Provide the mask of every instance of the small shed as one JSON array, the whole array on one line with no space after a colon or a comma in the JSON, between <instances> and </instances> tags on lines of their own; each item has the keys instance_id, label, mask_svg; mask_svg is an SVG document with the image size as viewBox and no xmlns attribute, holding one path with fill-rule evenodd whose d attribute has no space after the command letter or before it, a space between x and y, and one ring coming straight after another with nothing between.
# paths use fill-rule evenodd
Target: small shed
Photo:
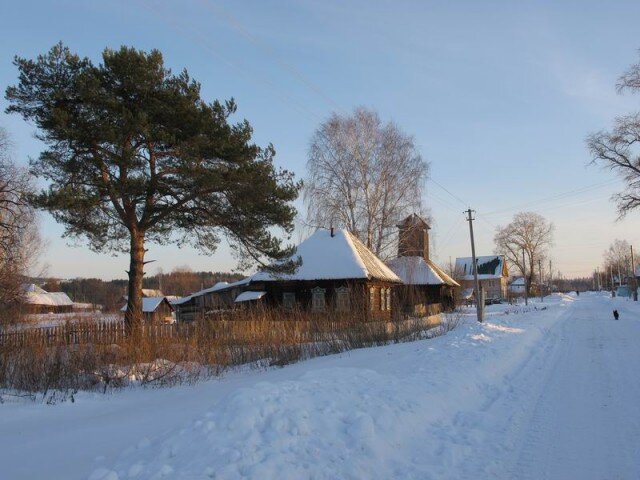
<instances>
[{"instance_id":1,"label":"small shed","mask_svg":"<svg viewBox=\"0 0 640 480\"><path fill-rule=\"evenodd\" d=\"M514 279L509 286L509 289L510 293L515 294L524 294L525 292L525 280L523 277L519 277L515 279Z\"/></svg>"},{"instance_id":2,"label":"small shed","mask_svg":"<svg viewBox=\"0 0 640 480\"><path fill-rule=\"evenodd\" d=\"M142 297L142 308L144 321L150 323L173 323L175 320L173 315L174 309L172 305L167 299L166 297ZM127 311L127 305L125 304L121 309L122 313Z\"/></svg>"}]
</instances>

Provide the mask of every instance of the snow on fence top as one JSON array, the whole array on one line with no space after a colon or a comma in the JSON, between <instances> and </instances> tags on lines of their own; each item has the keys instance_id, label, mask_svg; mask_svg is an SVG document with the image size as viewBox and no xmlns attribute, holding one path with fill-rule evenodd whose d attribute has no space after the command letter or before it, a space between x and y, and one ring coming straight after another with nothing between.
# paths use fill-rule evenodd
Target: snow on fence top
<instances>
[{"instance_id":1,"label":"snow on fence top","mask_svg":"<svg viewBox=\"0 0 640 480\"><path fill-rule=\"evenodd\" d=\"M297 247L294 258L300 257L303 263L294 274L280 274L263 271L258 272L250 278L251 282L264 281L293 280L324 280L347 279L375 279L400 283L401 279L372 252L354 236L344 229L336 229L333 237L328 229L319 229Z\"/></svg>"}]
</instances>

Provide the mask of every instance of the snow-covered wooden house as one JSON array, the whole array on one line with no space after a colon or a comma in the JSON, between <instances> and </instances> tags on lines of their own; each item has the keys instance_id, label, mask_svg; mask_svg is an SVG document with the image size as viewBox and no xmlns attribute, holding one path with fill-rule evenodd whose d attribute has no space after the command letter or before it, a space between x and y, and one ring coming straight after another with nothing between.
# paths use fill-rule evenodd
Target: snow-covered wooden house
<instances>
[{"instance_id":1,"label":"snow-covered wooden house","mask_svg":"<svg viewBox=\"0 0 640 480\"><path fill-rule=\"evenodd\" d=\"M68 313L73 311L74 302L70 299L66 293L62 292L48 292L34 284L26 284L22 286L23 294L23 304L24 308L27 313Z\"/></svg>"},{"instance_id":2,"label":"snow-covered wooden house","mask_svg":"<svg viewBox=\"0 0 640 480\"><path fill-rule=\"evenodd\" d=\"M485 293L485 299L488 301L501 301L507 298L507 294L509 274L506 260L503 255L493 255L491 256L480 256L476 257L478 278L480 283L481 288ZM455 278L463 286L463 298L471 298L475 289L472 257L461 257L456 259L455 270Z\"/></svg>"},{"instance_id":3,"label":"snow-covered wooden house","mask_svg":"<svg viewBox=\"0 0 640 480\"><path fill-rule=\"evenodd\" d=\"M454 307L454 289L460 285L448 275L430 259L429 246L429 232L430 227L426 221L418 215L413 214L398 225L399 230L398 245L398 257L386 263L404 283L396 289L396 297L399 307L406 313L413 315L432 315Z\"/></svg>"},{"instance_id":4,"label":"snow-covered wooden house","mask_svg":"<svg viewBox=\"0 0 640 480\"><path fill-rule=\"evenodd\" d=\"M340 229L335 230L319 229L297 247L295 255L303 261L294 274L277 274L266 271L259 271L250 278L246 290L255 293L251 296L247 295L246 301L261 300L264 304L288 310L298 309L314 312L325 312L329 311L348 312L370 319L380 320L391 318L393 308L392 289L401 284L401 279L358 239L346 230Z\"/></svg>"}]
</instances>

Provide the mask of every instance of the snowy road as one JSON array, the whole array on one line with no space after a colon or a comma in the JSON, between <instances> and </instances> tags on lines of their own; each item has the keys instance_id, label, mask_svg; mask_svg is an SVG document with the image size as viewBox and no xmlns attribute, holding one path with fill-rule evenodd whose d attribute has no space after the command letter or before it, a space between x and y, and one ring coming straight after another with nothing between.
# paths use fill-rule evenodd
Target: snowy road
<instances>
[{"instance_id":1,"label":"snowy road","mask_svg":"<svg viewBox=\"0 0 640 480\"><path fill-rule=\"evenodd\" d=\"M612 300L584 296L581 300L574 303L567 318L555 326L539 355L549 357L536 362L539 367L514 379L514 383L533 385L532 376L539 375L540 380L531 396L530 416L514 427L517 435L522 435L522 441L512 473L512 478L533 479L640 479L640 319L637 306L625 300L615 302L622 316L619 322L612 321Z\"/></svg>"},{"instance_id":2,"label":"snowy road","mask_svg":"<svg viewBox=\"0 0 640 480\"><path fill-rule=\"evenodd\" d=\"M454 332L432 340L355 351L342 355L320 358L276 370L238 373L192 387L157 390L131 390L110 396L82 395L76 403L55 406L0 404L0 479L75 479L110 480L166 478L187 479L561 479L640 479L640 305L625 300L585 294L577 299L558 296L528 309L499 306L489 307L493 313L482 326L469 319ZM610 318L614 306L621 312L620 322Z\"/></svg>"}]
</instances>

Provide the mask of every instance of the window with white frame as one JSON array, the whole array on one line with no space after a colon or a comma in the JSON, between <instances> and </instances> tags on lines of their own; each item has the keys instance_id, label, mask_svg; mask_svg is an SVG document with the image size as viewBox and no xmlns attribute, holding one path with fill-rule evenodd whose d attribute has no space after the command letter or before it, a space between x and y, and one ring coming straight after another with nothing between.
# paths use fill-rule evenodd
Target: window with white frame
<instances>
[{"instance_id":1,"label":"window with white frame","mask_svg":"<svg viewBox=\"0 0 640 480\"><path fill-rule=\"evenodd\" d=\"M389 312L391 309L391 288L387 288L386 291L386 308Z\"/></svg>"},{"instance_id":2,"label":"window with white frame","mask_svg":"<svg viewBox=\"0 0 640 480\"><path fill-rule=\"evenodd\" d=\"M370 292L369 290L370 296L370 310L373 311L375 310L376 303L375 302L375 287L370 287Z\"/></svg>"},{"instance_id":3,"label":"window with white frame","mask_svg":"<svg viewBox=\"0 0 640 480\"><path fill-rule=\"evenodd\" d=\"M386 309L386 290L385 288L381 288L380 291L380 309L381 311L385 311Z\"/></svg>"},{"instance_id":4,"label":"window with white frame","mask_svg":"<svg viewBox=\"0 0 640 480\"><path fill-rule=\"evenodd\" d=\"M325 295L326 289L321 288L317 287L312 289L312 311L321 311L325 310L326 306Z\"/></svg>"},{"instance_id":5,"label":"window with white frame","mask_svg":"<svg viewBox=\"0 0 640 480\"><path fill-rule=\"evenodd\" d=\"M336 307L337 311L345 312L350 310L350 306L349 287L340 287L335 289L336 297Z\"/></svg>"},{"instance_id":6,"label":"window with white frame","mask_svg":"<svg viewBox=\"0 0 640 480\"><path fill-rule=\"evenodd\" d=\"M286 309L294 309L296 304L295 292L283 292L282 303L283 307Z\"/></svg>"}]
</instances>

